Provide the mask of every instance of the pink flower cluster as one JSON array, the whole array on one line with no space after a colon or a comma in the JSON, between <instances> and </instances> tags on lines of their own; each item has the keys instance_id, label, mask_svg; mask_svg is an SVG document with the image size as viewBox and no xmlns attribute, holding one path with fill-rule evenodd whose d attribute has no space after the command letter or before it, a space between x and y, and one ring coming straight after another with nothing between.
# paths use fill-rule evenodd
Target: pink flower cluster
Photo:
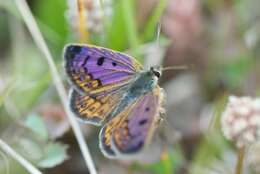
<instances>
[{"instance_id":1,"label":"pink flower cluster","mask_svg":"<svg viewBox=\"0 0 260 174\"><path fill-rule=\"evenodd\" d=\"M221 120L222 130L225 137L230 140L235 141L237 146L240 147L247 146L252 144L259 140L260 140L260 99L254 99L250 97L242 97L230 96L229 99L227 106L224 112L223 113Z\"/></svg>"}]
</instances>

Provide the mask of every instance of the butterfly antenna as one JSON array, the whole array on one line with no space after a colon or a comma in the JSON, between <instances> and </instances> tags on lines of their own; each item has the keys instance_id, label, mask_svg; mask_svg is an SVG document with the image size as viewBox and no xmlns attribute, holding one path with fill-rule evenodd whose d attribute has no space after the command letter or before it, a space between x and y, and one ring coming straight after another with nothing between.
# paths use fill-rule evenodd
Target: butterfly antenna
<instances>
[{"instance_id":1,"label":"butterfly antenna","mask_svg":"<svg viewBox=\"0 0 260 174\"><path fill-rule=\"evenodd\" d=\"M85 14L86 13L83 0L77 0L78 11L79 17L79 33L80 41L81 43L85 43L89 41L89 36L86 17Z\"/></svg>"},{"instance_id":2,"label":"butterfly antenna","mask_svg":"<svg viewBox=\"0 0 260 174\"><path fill-rule=\"evenodd\" d=\"M183 70L192 69L193 67L193 65L189 66L184 65L182 66L174 66L164 67L160 70L162 71L177 70Z\"/></svg>"},{"instance_id":3,"label":"butterfly antenna","mask_svg":"<svg viewBox=\"0 0 260 174\"><path fill-rule=\"evenodd\" d=\"M156 40L158 48L160 46L160 42L159 39L160 41L161 27L161 22L160 20L157 24L157 27Z\"/></svg>"}]
</instances>

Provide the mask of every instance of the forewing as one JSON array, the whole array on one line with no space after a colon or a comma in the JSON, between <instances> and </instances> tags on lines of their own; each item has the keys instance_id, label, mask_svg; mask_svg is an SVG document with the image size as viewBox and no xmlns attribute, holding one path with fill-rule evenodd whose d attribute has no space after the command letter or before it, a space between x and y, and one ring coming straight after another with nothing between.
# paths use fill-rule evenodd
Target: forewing
<instances>
[{"instance_id":1,"label":"forewing","mask_svg":"<svg viewBox=\"0 0 260 174\"><path fill-rule=\"evenodd\" d=\"M79 93L75 90L71 88L70 97L70 107L72 111L81 121L92 124L96 125L100 125L107 119L108 119L109 115L118 104L122 96L121 93L117 93L105 96L93 96L83 95Z\"/></svg>"},{"instance_id":2,"label":"forewing","mask_svg":"<svg viewBox=\"0 0 260 174\"><path fill-rule=\"evenodd\" d=\"M92 95L105 95L111 91L115 91L128 84L135 77L136 73L142 70L142 66L133 58L127 55L105 48L87 45L80 45L72 44L65 47L64 55L65 59L65 67L67 75L72 83L79 92Z\"/></svg>"},{"instance_id":3,"label":"forewing","mask_svg":"<svg viewBox=\"0 0 260 174\"><path fill-rule=\"evenodd\" d=\"M152 91L141 97L134 103L127 108L121 113L116 116L108 123L103 127L100 133L101 146L105 155L111 157L111 155L105 152L112 151L114 156L121 155L135 154L141 150L145 145L149 143L150 140L157 122L159 112L161 105L161 101L163 97L161 90L158 86Z\"/></svg>"}]
</instances>

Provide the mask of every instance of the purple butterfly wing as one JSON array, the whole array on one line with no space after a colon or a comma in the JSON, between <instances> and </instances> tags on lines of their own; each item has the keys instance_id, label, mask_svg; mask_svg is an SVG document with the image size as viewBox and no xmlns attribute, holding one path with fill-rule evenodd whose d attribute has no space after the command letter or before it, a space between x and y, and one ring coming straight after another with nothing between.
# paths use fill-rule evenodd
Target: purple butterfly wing
<instances>
[{"instance_id":1,"label":"purple butterfly wing","mask_svg":"<svg viewBox=\"0 0 260 174\"><path fill-rule=\"evenodd\" d=\"M129 114L126 120L122 123L114 130L113 135L113 145L115 146L116 150L120 154L130 154L135 153L141 150L150 140L157 122L160 106L160 96L159 89L155 89L154 91L147 94L140 99L136 104L136 105Z\"/></svg>"},{"instance_id":2,"label":"purple butterfly wing","mask_svg":"<svg viewBox=\"0 0 260 174\"><path fill-rule=\"evenodd\" d=\"M100 133L101 144L101 148L106 156L111 157L110 153L112 150L114 156L118 155L122 155L133 154L138 152L143 149L144 146L149 143L152 136L157 123L158 116L160 109L163 96L161 90L158 85L154 90L141 97L134 103L104 126Z\"/></svg>"},{"instance_id":3,"label":"purple butterfly wing","mask_svg":"<svg viewBox=\"0 0 260 174\"><path fill-rule=\"evenodd\" d=\"M64 55L65 59L65 67L66 73L72 83L78 91L84 94L95 95L105 95L110 92L114 92L119 89L128 84L135 77L136 73L142 70L142 66L132 58L129 56L109 49L87 45L80 45L72 44L65 47Z\"/></svg>"}]
</instances>

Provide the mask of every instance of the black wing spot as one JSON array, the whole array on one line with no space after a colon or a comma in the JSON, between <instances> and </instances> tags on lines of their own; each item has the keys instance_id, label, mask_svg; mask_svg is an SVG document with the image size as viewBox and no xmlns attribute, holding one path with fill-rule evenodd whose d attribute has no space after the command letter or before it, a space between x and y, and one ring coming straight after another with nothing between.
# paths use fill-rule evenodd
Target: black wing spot
<instances>
[{"instance_id":1,"label":"black wing spot","mask_svg":"<svg viewBox=\"0 0 260 174\"><path fill-rule=\"evenodd\" d=\"M141 126L147 123L147 119L143 119L139 121L139 125Z\"/></svg>"},{"instance_id":2,"label":"black wing spot","mask_svg":"<svg viewBox=\"0 0 260 174\"><path fill-rule=\"evenodd\" d=\"M98 83L98 86L102 86L102 83L100 79L97 79Z\"/></svg>"},{"instance_id":3,"label":"black wing spot","mask_svg":"<svg viewBox=\"0 0 260 174\"><path fill-rule=\"evenodd\" d=\"M91 56L87 55L84 60L82 66L85 67L87 63L87 62L90 57Z\"/></svg>"},{"instance_id":4,"label":"black wing spot","mask_svg":"<svg viewBox=\"0 0 260 174\"><path fill-rule=\"evenodd\" d=\"M105 57L100 57L99 59L98 57L97 64L98 66L102 66L105 60Z\"/></svg>"},{"instance_id":5,"label":"black wing spot","mask_svg":"<svg viewBox=\"0 0 260 174\"><path fill-rule=\"evenodd\" d=\"M81 104L80 106L81 108L85 108L86 106L86 104Z\"/></svg>"},{"instance_id":6,"label":"black wing spot","mask_svg":"<svg viewBox=\"0 0 260 174\"><path fill-rule=\"evenodd\" d=\"M151 109L148 107L146 107L145 110L147 112Z\"/></svg>"},{"instance_id":7,"label":"black wing spot","mask_svg":"<svg viewBox=\"0 0 260 174\"><path fill-rule=\"evenodd\" d=\"M77 53L78 54L80 51L81 53L81 46L73 45L69 46L68 46L65 52L65 56L67 60L68 59L69 61L69 59L73 59Z\"/></svg>"},{"instance_id":8,"label":"black wing spot","mask_svg":"<svg viewBox=\"0 0 260 174\"><path fill-rule=\"evenodd\" d=\"M79 53L81 50L81 46L75 45L74 46L70 46L69 45L68 50L75 53Z\"/></svg>"},{"instance_id":9,"label":"black wing spot","mask_svg":"<svg viewBox=\"0 0 260 174\"><path fill-rule=\"evenodd\" d=\"M89 74L90 79L93 79L93 75L89 73L88 76Z\"/></svg>"},{"instance_id":10,"label":"black wing spot","mask_svg":"<svg viewBox=\"0 0 260 174\"><path fill-rule=\"evenodd\" d=\"M112 62L112 64L113 66L117 66L117 63L116 62Z\"/></svg>"}]
</instances>

